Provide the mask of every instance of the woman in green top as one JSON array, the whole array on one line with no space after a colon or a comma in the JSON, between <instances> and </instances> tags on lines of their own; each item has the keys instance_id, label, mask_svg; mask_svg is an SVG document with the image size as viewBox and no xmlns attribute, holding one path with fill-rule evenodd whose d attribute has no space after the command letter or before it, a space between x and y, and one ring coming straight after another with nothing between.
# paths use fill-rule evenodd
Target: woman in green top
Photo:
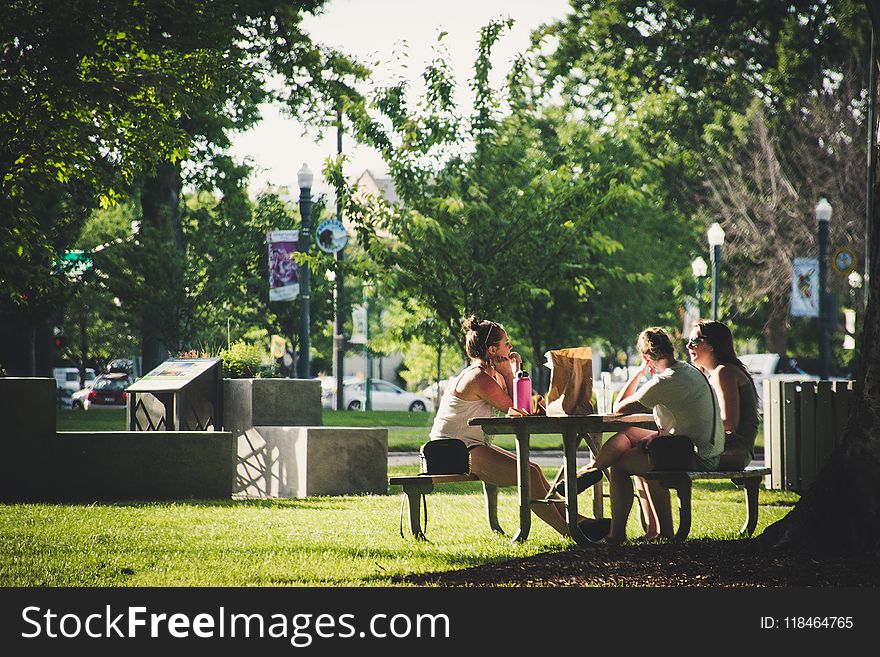
<instances>
[{"instance_id":1,"label":"woman in green top","mask_svg":"<svg viewBox=\"0 0 880 657\"><path fill-rule=\"evenodd\" d=\"M735 354L732 335L728 327L720 322L709 320L698 320L694 324L687 342L687 349L692 362L705 371L716 393L725 434L725 445L717 469L721 471L743 470L754 458L754 446L758 428L757 395L754 382L749 372Z\"/></svg>"}]
</instances>

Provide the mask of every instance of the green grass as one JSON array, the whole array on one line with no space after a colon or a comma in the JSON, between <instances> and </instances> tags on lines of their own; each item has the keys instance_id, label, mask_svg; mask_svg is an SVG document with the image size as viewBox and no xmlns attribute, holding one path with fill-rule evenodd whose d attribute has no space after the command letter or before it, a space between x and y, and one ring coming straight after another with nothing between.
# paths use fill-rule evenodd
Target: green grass
<instances>
[{"instance_id":1,"label":"green grass","mask_svg":"<svg viewBox=\"0 0 880 657\"><path fill-rule=\"evenodd\" d=\"M123 408L109 408L107 409L93 409L88 411L61 409L57 410L56 423L56 431L127 431L126 410Z\"/></svg>"},{"instance_id":2,"label":"green grass","mask_svg":"<svg viewBox=\"0 0 880 657\"><path fill-rule=\"evenodd\" d=\"M428 543L399 537L400 492L396 487L387 495L374 495L274 500L239 500L71 505L45 504L0 504L0 586L380 586L392 584L394 575L451 570L569 548L573 545L535 518L530 538L523 544L513 544L508 538L490 533L485 520L480 483L449 485L429 496ZM698 482L694 485L692 538L733 538L744 518L742 492L720 482ZM788 512L796 494L762 490L758 533ZM499 519L510 534L515 529L518 515L515 488L506 488L499 494ZM415 466L391 467L388 474L414 474ZM628 530L631 537L639 535L636 513L632 513Z\"/></svg>"}]
</instances>

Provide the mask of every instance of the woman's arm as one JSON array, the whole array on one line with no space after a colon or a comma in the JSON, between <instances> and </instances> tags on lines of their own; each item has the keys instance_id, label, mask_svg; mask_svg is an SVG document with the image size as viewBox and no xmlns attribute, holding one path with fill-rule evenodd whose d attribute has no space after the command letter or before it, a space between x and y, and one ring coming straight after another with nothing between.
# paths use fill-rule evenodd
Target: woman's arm
<instances>
[{"instance_id":1,"label":"woman's arm","mask_svg":"<svg viewBox=\"0 0 880 657\"><path fill-rule=\"evenodd\" d=\"M738 383L736 372L730 367L726 365L720 365L712 379L718 401L720 414L725 433L731 433L736 430L739 421L740 405Z\"/></svg>"},{"instance_id":2,"label":"woman's arm","mask_svg":"<svg viewBox=\"0 0 880 657\"><path fill-rule=\"evenodd\" d=\"M612 410L617 413L632 413L650 411L650 409L646 407L637 400L632 398L637 388L639 383L648 371L648 364L644 363L642 367L630 378L621 390L617 397Z\"/></svg>"},{"instance_id":3,"label":"woman's arm","mask_svg":"<svg viewBox=\"0 0 880 657\"><path fill-rule=\"evenodd\" d=\"M518 369L521 365L520 355L512 351L509 359L499 359L495 361L495 372L503 378L504 388L495 377L485 373L481 370L477 372L469 379L465 381L461 396L466 399L478 398L485 401L498 410L506 414L513 406L512 392L513 388L513 374L511 368L511 363L515 363Z\"/></svg>"}]
</instances>

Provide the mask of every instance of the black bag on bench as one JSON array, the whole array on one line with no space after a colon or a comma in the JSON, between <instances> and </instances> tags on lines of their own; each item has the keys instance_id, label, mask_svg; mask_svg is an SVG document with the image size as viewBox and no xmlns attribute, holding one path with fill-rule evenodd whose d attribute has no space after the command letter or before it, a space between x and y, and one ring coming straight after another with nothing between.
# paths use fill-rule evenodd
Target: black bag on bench
<instances>
[{"instance_id":1,"label":"black bag on bench","mask_svg":"<svg viewBox=\"0 0 880 657\"><path fill-rule=\"evenodd\" d=\"M443 438L429 441L420 447L420 473L425 474L468 474L470 470L469 455L467 447L462 440Z\"/></svg>"},{"instance_id":2,"label":"black bag on bench","mask_svg":"<svg viewBox=\"0 0 880 657\"><path fill-rule=\"evenodd\" d=\"M695 461L694 444L688 436L680 435L661 435L653 439L647 448L647 452L652 471L689 471L695 469Z\"/></svg>"}]
</instances>

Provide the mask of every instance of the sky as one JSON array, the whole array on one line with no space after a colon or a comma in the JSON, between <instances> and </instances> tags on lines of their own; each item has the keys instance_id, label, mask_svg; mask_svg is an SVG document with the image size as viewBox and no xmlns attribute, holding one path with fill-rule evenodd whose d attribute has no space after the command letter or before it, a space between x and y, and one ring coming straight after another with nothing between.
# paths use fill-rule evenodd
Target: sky
<instances>
[{"instance_id":1,"label":"sky","mask_svg":"<svg viewBox=\"0 0 880 657\"><path fill-rule=\"evenodd\" d=\"M459 102L470 104L471 96L467 83L472 73L480 28L493 19L512 17L516 23L495 45L493 60L496 85L502 79L515 55L528 47L530 32L540 25L564 17L569 9L567 0L444 0L330 0L322 14L308 18L302 23L315 42L341 50L373 68L372 84L384 85L402 76L416 82L425 65L433 59L440 32L447 32L442 41L459 88ZM268 185L295 187L298 171L305 162L314 173L313 195L330 192L320 173L325 158L336 154L336 128L328 128L322 133L315 129L308 129L292 118L284 115L277 106L268 104L261 107L263 119L255 128L233 136L232 154L251 163L255 170L250 185L252 193L261 191ZM369 168L376 176L384 176L388 170L378 153L366 147L355 145L348 135L343 135L343 152L350 158L345 172L353 179ZM406 52L408 63L404 69L396 62L397 55ZM383 63L378 67L371 66L377 61Z\"/></svg>"}]
</instances>

